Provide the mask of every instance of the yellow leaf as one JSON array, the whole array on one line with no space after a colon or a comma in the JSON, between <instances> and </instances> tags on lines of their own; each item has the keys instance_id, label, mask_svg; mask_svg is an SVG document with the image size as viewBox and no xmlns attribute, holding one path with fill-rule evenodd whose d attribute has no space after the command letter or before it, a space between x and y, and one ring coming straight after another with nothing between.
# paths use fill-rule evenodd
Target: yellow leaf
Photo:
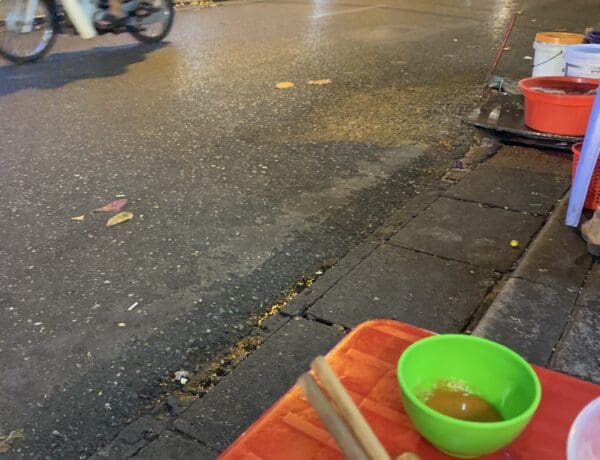
<instances>
[{"instance_id":1,"label":"yellow leaf","mask_svg":"<svg viewBox=\"0 0 600 460\"><path fill-rule=\"evenodd\" d=\"M70 220L80 222L84 221L85 215L79 215L81 216L76 216L71 218Z\"/></svg>"},{"instance_id":2,"label":"yellow leaf","mask_svg":"<svg viewBox=\"0 0 600 460\"><path fill-rule=\"evenodd\" d=\"M108 220L106 224L107 227L117 225L130 220L135 216L132 212L121 212L108 219Z\"/></svg>"},{"instance_id":3,"label":"yellow leaf","mask_svg":"<svg viewBox=\"0 0 600 460\"><path fill-rule=\"evenodd\" d=\"M275 85L276 88L279 89L289 89L294 87L294 83L292 82L286 81L284 82L280 82Z\"/></svg>"},{"instance_id":4,"label":"yellow leaf","mask_svg":"<svg viewBox=\"0 0 600 460\"><path fill-rule=\"evenodd\" d=\"M311 80L307 81L307 84L312 85L324 85L329 84L331 83L331 79L320 79L318 80Z\"/></svg>"}]
</instances>

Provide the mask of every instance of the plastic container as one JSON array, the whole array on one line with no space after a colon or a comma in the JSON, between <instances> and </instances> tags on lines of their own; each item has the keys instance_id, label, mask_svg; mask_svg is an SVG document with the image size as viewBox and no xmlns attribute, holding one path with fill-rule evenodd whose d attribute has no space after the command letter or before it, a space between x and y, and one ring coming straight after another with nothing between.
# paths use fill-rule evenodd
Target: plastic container
<instances>
[{"instance_id":1,"label":"plastic container","mask_svg":"<svg viewBox=\"0 0 600 460\"><path fill-rule=\"evenodd\" d=\"M584 204L584 208L595 211L600 205L600 160L598 160L588 190ZM573 154L572 165L572 180L574 180L576 170L581 152L582 143L580 142L573 145L571 149Z\"/></svg>"},{"instance_id":2,"label":"plastic container","mask_svg":"<svg viewBox=\"0 0 600 460\"><path fill-rule=\"evenodd\" d=\"M519 87L525 99L524 118L525 124L533 130L552 134L570 136L584 136L595 96L591 95L551 94L538 91L533 88L544 88L584 93L598 87L598 81L593 79L587 79L572 77L531 77L519 81Z\"/></svg>"},{"instance_id":3,"label":"plastic container","mask_svg":"<svg viewBox=\"0 0 600 460\"><path fill-rule=\"evenodd\" d=\"M600 397L590 402L579 414L572 425L569 434L567 444L567 460L600 460Z\"/></svg>"},{"instance_id":4,"label":"plastic container","mask_svg":"<svg viewBox=\"0 0 600 460\"><path fill-rule=\"evenodd\" d=\"M534 50L534 54L532 76L565 76L565 51L568 46L584 43L585 36L580 34L555 32L542 32L536 34L533 46Z\"/></svg>"},{"instance_id":5,"label":"plastic container","mask_svg":"<svg viewBox=\"0 0 600 460\"><path fill-rule=\"evenodd\" d=\"M565 75L586 78L593 78L600 79L600 44L582 44L584 45L569 46L566 51L565 55L566 65Z\"/></svg>"},{"instance_id":6,"label":"plastic container","mask_svg":"<svg viewBox=\"0 0 600 460\"><path fill-rule=\"evenodd\" d=\"M454 334L446 334L427 338L419 341L407 348L400 358L397 370L405 409L418 431L437 448L448 455L464 458L473 458L494 452L509 444L524 430L536 411L541 399L541 386L537 375L526 361L507 347L480 337ZM427 393L436 383L454 380L468 387L471 392L493 405L505 419L499 422L476 422L456 419L436 411L427 406L419 396Z\"/></svg>"},{"instance_id":7,"label":"plastic container","mask_svg":"<svg viewBox=\"0 0 600 460\"><path fill-rule=\"evenodd\" d=\"M589 43L594 44L600 44L600 31L591 31L586 33L586 39Z\"/></svg>"}]
</instances>

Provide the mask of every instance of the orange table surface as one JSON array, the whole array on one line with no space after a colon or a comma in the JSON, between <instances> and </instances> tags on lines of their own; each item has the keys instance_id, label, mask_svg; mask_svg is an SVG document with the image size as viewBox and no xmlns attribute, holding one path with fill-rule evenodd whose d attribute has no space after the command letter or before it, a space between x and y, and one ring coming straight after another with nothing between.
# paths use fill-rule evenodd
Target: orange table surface
<instances>
[{"instance_id":1,"label":"orange table surface","mask_svg":"<svg viewBox=\"0 0 600 460\"><path fill-rule=\"evenodd\" d=\"M376 320L361 324L340 342L327 356L328 361L393 459L405 450L415 452L425 460L447 459L451 458L438 451L416 432L403 408L396 372L397 362L404 349L417 340L432 335L432 333L400 322L385 320ZM220 456L219 460L308 460L343 459L343 456L298 387L294 386L268 410ZM567 436L571 423L586 404L600 395L600 386L533 365L542 385L542 399L536 414L524 432L507 448L481 458L499 460L548 460L565 458Z\"/></svg>"}]
</instances>

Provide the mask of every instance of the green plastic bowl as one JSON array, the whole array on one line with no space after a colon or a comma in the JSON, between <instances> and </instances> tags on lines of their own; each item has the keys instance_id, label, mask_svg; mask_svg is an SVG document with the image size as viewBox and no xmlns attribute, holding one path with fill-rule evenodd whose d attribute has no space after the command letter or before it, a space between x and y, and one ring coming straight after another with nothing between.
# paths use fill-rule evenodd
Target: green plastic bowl
<instances>
[{"instance_id":1,"label":"green plastic bowl","mask_svg":"<svg viewBox=\"0 0 600 460\"><path fill-rule=\"evenodd\" d=\"M415 342L404 351L399 359L397 372L402 392L404 408L420 434L441 451L452 456L462 458L473 458L497 451L509 444L523 431L538 407L541 397L541 387L536 374L526 361L510 349L494 342L476 336L449 334L429 337ZM468 388L471 393L484 399L496 407L505 420L498 422L472 422L449 417L428 407L422 400L435 384L446 381L459 382Z\"/></svg>"}]
</instances>

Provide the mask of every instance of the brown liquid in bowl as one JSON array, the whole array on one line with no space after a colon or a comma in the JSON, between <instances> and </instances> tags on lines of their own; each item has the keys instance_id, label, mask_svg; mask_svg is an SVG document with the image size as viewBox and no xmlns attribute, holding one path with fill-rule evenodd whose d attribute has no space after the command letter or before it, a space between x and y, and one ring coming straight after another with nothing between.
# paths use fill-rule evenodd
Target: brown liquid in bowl
<instances>
[{"instance_id":1,"label":"brown liquid in bowl","mask_svg":"<svg viewBox=\"0 0 600 460\"><path fill-rule=\"evenodd\" d=\"M495 407L483 399L467 392L445 388L434 388L428 395L425 402L429 407L448 416L458 419L479 422L497 422L503 420L502 416Z\"/></svg>"}]
</instances>

